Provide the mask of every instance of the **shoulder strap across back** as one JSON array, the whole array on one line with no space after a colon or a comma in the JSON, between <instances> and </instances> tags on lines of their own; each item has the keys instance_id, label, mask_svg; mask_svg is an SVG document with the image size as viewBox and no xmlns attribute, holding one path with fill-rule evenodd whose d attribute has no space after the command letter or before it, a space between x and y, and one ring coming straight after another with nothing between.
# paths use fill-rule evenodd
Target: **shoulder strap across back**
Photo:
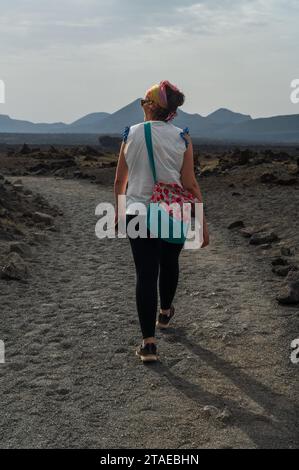
<instances>
[{"instance_id":1,"label":"shoulder strap across back","mask_svg":"<svg viewBox=\"0 0 299 470\"><path fill-rule=\"evenodd\" d=\"M144 125L144 130L146 143L149 160L150 165L153 177L155 183L157 182L157 178L155 165L153 151L152 139L151 130L151 126L150 122L145 122Z\"/></svg>"}]
</instances>

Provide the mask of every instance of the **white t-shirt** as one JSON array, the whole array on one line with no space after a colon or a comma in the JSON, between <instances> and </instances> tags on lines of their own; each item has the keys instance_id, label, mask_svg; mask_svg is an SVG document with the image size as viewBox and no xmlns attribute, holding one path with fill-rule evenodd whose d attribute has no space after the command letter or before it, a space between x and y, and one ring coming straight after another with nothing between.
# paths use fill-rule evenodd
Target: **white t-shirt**
<instances>
[{"instance_id":1,"label":"white t-shirt","mask_svg":"<svg viewBox=\"0 0 299 470\"><path fill-rule=\"evenodd\" d=\"M126 214L132 214L136 213L132 208L130 211L130 204L140 202L148 205L153 191L154 182L148 156L144 132L144 122L132 126L127 130L124 151L126 161L128 168L128 186L126 196ZM153 151L157 177L158 181L169 183L176 183L181 184L180 177L180 172L183 162L184 154L186 150L186 142L182 134L184 130L175 126L170 122L158 121L151 121L151 126Z\"/></svg>"}]
</instances>

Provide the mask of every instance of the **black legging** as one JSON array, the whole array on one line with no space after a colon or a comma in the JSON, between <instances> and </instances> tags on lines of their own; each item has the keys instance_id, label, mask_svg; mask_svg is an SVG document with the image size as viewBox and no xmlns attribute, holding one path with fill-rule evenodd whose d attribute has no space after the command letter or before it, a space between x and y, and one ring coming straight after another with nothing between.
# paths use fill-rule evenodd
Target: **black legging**
<instances>
[{"instance_id":1,"label":"black legging","mask_svg":"<svg viewBox=\"0 0 299 470\"><path fill-rule=\"evenodd\" d=\"M136 304L143 338L153 337L155 334L155 328L158 298L157 287L158 275L159 277L159 288L161 309L166 310L170 308L176 291L179 275L179 266L178 259L184 244L171 243L158 238L149 238L149 233L147 238L129 238L135 264L137 277L136 282ZM127 223L136 216L132 215L126 215Z\"/></svg>"}]
</instances>

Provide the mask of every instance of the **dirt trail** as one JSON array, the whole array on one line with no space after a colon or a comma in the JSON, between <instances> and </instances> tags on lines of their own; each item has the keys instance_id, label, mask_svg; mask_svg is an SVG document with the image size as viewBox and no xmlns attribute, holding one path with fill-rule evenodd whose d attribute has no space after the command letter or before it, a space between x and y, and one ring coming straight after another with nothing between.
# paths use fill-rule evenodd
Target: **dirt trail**
<instances>
[{"instance_id":1,"label":"dirt trail","mask_svg":"<svg viewBox=\"0 0 299 470\"><path fill-rule=\"evenodd\" d=\"M0 281L1 325L0 337L6 343L6 365L0 365L1 424L0 429L1 447L48 447L71 448L81 447L120 448L283 447L298 447L298 367L290 364L290 341L296 337L293 327L295 311L279 307L273 298L273 281L269 275L269 261L253 255L239 236L230 233L226 228L229 202L220 209L216 191L207 194L212 245L206 249L197 251L184 251L181 257L181 276L176 301L177 314L173 329L166 333L158 333L161 363L151 366L143 366L133 354L140 338L134 296L135 273L127 240L98 240L93 232L96 221L94 209L99 202L113 200L111 190L84 182L46 178L22 177L26 186L41 193L52 203L57 204L65 211L60 232L51 234L50 242L37 250L31 264L31 277L28 284Z\"/></svg>"}]
</instances>

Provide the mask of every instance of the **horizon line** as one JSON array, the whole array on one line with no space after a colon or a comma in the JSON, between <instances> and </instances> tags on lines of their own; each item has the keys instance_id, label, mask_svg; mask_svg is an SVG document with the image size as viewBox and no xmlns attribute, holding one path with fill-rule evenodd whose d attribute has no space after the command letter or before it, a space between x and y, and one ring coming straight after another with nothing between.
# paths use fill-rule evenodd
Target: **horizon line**
<instances>
[{"instance_id":1,"label":"horizon line","mask_svg":"<svg viewBox=\"0 0 299 470\"><path fill-rule=\"evenodd\" d=\"M142 98L136 98L125 105L116 109L116 110L110 112L108 111L92 111L82 115L69 122L65 121L57 121L53 120L49 121L32 121L28 119L16 117L9 114L5 114L0 112L0 116L6 116L11 119L16 120L27 121L33 124L61 124L70 125L82 118L92 114L103 113L110 115L112 115L124 108L137 101ZM183 107L179 107L178 109L189 115L196 115L200 116L204 118L208 118L212 114L220 110L226 110L236 114L241 114L249 117L253 120L260 119L265 119L269 118L290 116L299 115L299 108L297 112L285 114L272 114L260 116L254 116L254 118L251 114L241 111L235 111L229 108L224 106L220 106L207 114L201 114L195 110L195 112L185 111Z\"/></svg>"}]
</instances>

